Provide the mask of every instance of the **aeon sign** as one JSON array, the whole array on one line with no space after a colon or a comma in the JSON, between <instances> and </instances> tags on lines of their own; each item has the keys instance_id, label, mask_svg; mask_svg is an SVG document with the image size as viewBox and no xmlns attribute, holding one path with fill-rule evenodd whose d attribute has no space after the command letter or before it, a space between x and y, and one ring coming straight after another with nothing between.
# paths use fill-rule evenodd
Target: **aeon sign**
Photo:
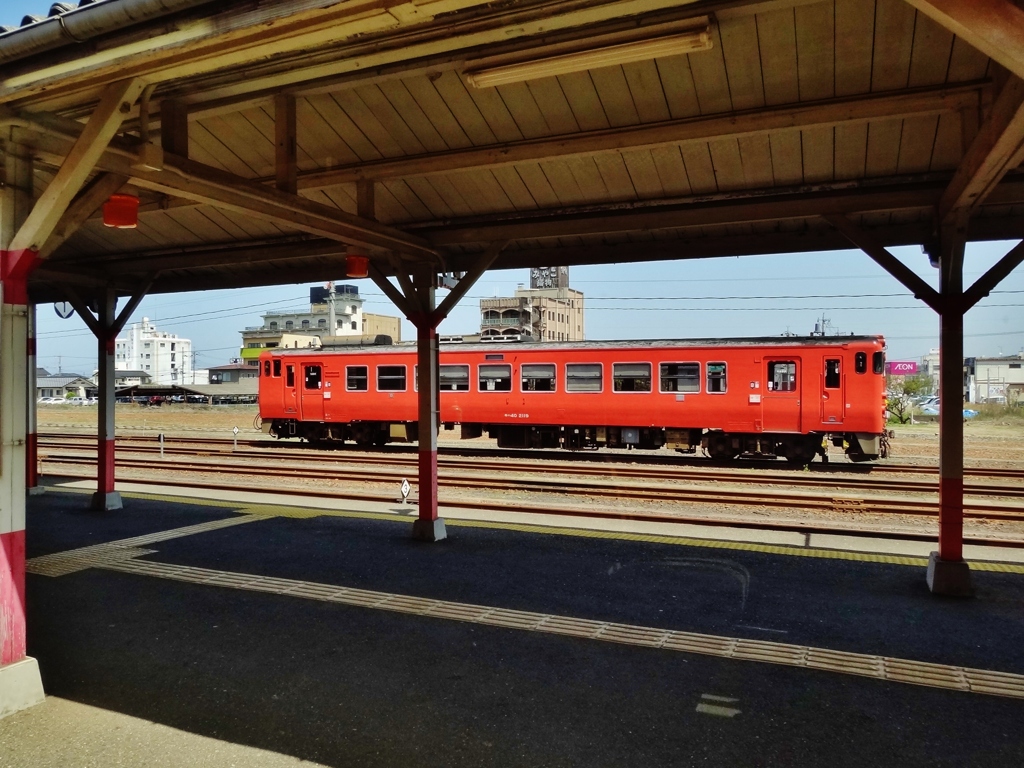
<instances>
[{"instance_id":1,"label":"aeon sign","mask_svg":"<svg viewBox=\"0 0 1024 768\"><path fill-rule=\"evenodd\" d=\"M917 374L918 368L917 362L909 361L894 361L885 363L885 373L892 375L913 375Z\"/></svg>"}]
</instances>

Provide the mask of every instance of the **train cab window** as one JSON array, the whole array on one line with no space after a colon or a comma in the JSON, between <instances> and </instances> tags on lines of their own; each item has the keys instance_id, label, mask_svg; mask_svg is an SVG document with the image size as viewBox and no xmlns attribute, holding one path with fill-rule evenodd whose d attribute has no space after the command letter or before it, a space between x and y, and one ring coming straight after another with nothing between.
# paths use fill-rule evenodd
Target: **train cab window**
<instances>
[{"instance_id":1,"label":"train cab window","mask_svg":"<svg viewBox=\"0 0 1024 768\"><path fill-rule=\"evenodd\" d=\"M271 376L271 361L267 359L264 363L263 375L267 377Z\"/></svg>"},{"instance_id":2,"label":"train cab window","mask_svg":"<svg viewBox=\"0 0 1024 768\"><path fill-rule=\"evenodd\" d=\"M469 365L441 365L439 368L439 382L440 390L445 391L469 391Z\"/></svg>"},{"instance_id":3,"label":"train cab window","mask_svg":"<svg viewBox=\"0 0 1024 768\"><path fill-rule=\"evenodd\" d=\"M273 359L273 376L279 378L281 375L281 369L282 365L280 359Z\"/></svg>"},{"instance_id":4,"label":"train cab window","mask_svg":"<svg viewBox=\"0 0 1024 768\"><path fill-rule=\"evenodd\" d=\"M406 366L402 365L383 365L377 367L377 391L406 391Z\"/></svg>"},{"instance_id":5,"label":"train cab window","mask_svg":"<svg viewBox=\"0 0 1024 768\"><path fill-rule=\"evenodd\" d=\"M858 374L864 374L867 370L867 354L864 352L857 352L855 355L855 372Z\"/></svg>"},{"instance_id":6,"label":"train cab window","mask_svg":"<svg viewBox=\"0 0 1024 768\"><path fill-rule=\"evenodd\" d=\"M556 390L556 366L552 364L523 364L521 370L521 387L523 392L529 392L538 391L551 392Z\"/></svg>"},{"instance_id":7,"label":"train cab window","mask_svg":"<svg viewBox=\"0 0 1024 768\"><path fill-rule=\"evenodd\" d=\"M346 391L368 391L368 366L346 366Z\"/></svg>"},{"instance_id":8,"label":"train cab window","mask_svg":"<svg viewBox=\"0 0 1024 768\"><path fill-rule=\"evenodd\" d=\"M286 368L286 387L294 387L295 383L295 367L292 365L288 365Z\"/></svg>"},{"instance_id":9,"label":"train cab window","mask_svg":"<svg viewBox=\"0 0 1024 768\"><path fill-rule=\"evenodd\" d=\"M826 359L825 364L825 388L832 389L836 389L840 387L840 376L841 368L839 359Z\"/></svg>"},{"instance_id":10,"label":"train cab window","mask_svg":"<svg viewBox=\"0 0 1024 768\"><path fill-rule=\"evenodd\" d=\"M602 364L566 364L566 392L602 392Z\"/></svg>"},{"instance_id":11,"label":"train cab window","mask_svg":"<svg viewBox=\"0 0 1024 768\"><path fill-rule=\"evenodd\" d=\"M726 363L722 362L709 362L706 367L707 373L707 393L725 393L727 390L727 370Z\"/></svg>"},{"instance_id":12,"label":"train cab window","mask_svg":"<svg viewBox=\"0 0 1024 768\"><path fill-rule=\"evenodd\" d=\"M769 390L779 392L791 392L796 390L796 363L792 361L772 361L768 363L768 377L767 386Z\"/></svg>"},{"instance_id":13,"label":"train cab window","mask_svg":"<svg viewBox=\"0 0 1024 768\"><path fill-rule=\"evenodd\" d=\"M700 392L700 363L661 363L659 367L660 377L660 392L695 393Z\"/></svg>"},{"instance_id":14,"label":"train cab window","mask_svg":"<svg viewBox=\"0 0 1024 768\"><path fill-rule=\"evenodd\" d=\"M498 391L507 392L512 390L511 381L512 383L511 365L507 364L483 364L478 367L478 373L479 391Z\"/></svg>"},{"instance_id":15,"label":"train cab window","mask_svg":"<svg viewBox=\"0 0 1024 768\"><path fill-rule=\"evenodd\" d=\"M310 365L305 367L305 371L304 388L308 390L318 390L322 388L322 367L319 365Z\"/></svg>"},{"instance_id":16,"label":"train cab window","mask_svg":"<svg viewBox=\"0 0 1024 768\"><path fill-rule=\"evenodd\" d=\"M872 369L874 374L884 374L885 360L884 352L878 351L873 353L872 358Z\"/></svg>"},{"instance_id":17,"label":"train cab window","mask_svg":"<svg viewBox=\"0 0 1024 768\"><path fill-rule=\"evenodd\" d=\"M620 392L651 392L652 369L650 363L613 363L613 391Z\"/></svg>"}]
</instances>

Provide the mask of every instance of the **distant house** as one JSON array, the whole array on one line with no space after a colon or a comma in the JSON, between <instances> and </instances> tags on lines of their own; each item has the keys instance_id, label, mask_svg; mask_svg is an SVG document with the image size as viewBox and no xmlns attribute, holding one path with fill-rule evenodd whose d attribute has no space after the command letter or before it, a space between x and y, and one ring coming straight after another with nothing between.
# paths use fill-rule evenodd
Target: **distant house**
<instances>
[{"instance_id":1,"label":"distant house","mask_svg":"<svg viewBox=\"0 0 1024 768\"><path fill-rule=\"evenodd\" d=\"M209 368L209 384L219 384L236 383L248 379L257 379L259 374L259 368L250 366L245 363L232 363L227 365L212 367Z\"/></svg>"},{"instance_id":2,"label":"distant house","mask_svg":"<svg viewBox=\"0 0 1024 768\"><path fill-rule=\"evenodd\" d=\"M150 384L152 377L146 371L138 370L115 370L114 377L114 382L115 389L119 389L137 385Z\"/></svg>"},{"instance_id":3,"label":"distant house","mask_svg":"<svg viewBox=\"0 0 1024 768\"><path fill-rule=\"evenodd\" d=\"M76 397L87 397L90 390L95 393L95 383L91 380L77 374L64 374L58 375L37 376L36 385L36 398L51 397L61 398Z\"/></svg>"}]
</instances>

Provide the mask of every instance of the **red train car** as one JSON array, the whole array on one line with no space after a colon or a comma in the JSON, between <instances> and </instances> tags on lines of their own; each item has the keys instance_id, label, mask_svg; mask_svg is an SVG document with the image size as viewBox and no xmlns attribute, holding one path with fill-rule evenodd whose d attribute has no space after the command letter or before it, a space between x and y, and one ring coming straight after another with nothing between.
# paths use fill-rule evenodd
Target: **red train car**
<instances>
[{"instance_id":1,"label":"red train car","mask_svg":"<svg viewBox=\"0 0 1024 768\"><path fill-rule=\"evenodd\" d=\"M713 458L731 458L746 454L777 455L802 464L825 452L828 439L858 462L886 456L884 339L876 336L658 341L442 345L440 353L440 419L446 429L460 428L464 439L489 434L501 447L587 449L606 447L649 449L667 447L690 453L701 447ZM386 347L338 347L309 350L270 349L260 356L259 405L265 431L278 437L297 437L316 442L352 440L365 446L417 439L416 347L402 345Z\"/></svg>"}]
</instances>

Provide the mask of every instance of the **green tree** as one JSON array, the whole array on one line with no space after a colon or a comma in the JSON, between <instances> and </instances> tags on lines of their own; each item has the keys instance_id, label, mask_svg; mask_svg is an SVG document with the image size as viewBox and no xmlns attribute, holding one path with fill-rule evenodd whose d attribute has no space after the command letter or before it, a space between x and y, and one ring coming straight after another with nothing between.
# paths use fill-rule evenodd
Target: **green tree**
<instances>
[{"instance_id":1,"label":"green tree","mask_svg":"<svg viewBox=\"0 0 1024 768\"><path fill-rule=\"evenodd\" d=\"M924 396L931 394L933 388L931 377L919 374L914 376L886 376L887 410L893 418L897 419L899 423L906 423L910 420L915 399Z\"/></svg>"}]
</instances>

